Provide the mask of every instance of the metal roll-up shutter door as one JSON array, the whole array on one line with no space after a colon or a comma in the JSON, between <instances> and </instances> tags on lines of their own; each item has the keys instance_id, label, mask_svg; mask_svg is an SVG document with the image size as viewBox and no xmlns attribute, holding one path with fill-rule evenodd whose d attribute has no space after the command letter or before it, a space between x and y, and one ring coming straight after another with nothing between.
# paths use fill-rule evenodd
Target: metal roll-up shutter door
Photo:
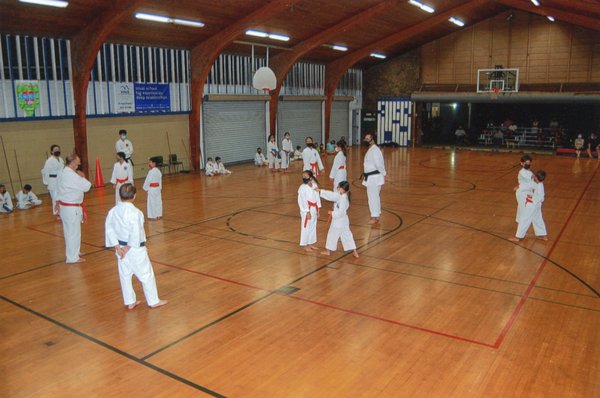
<instances>
[{"instance_id":1,"label":"metal roll-up shutter door","mask_svg":"<svg viewBox=\"0 0 600 398\"><path fill-rule=\"evenodd\" d=\"M332 109L330 121L330 131L329 135L331 140L335 140L336 142L343 136L346 140L347 143L351 142L350 138L349 117L349 101L334 101L332 105Z\"/></svg>"},{"instance_id":2,"label":"metal roll-up shutter door","mask_svg":"<svg viewBox=\"0 0 600 398\"><path fill-rule=\"evenodd\" d=\"M283 134L288 130L291 134L293 143L303 143L306 136L312 136L315 142L321 142L322 132L322 101L282 101L279 106L278 117L278 123L279 141L283 138Z\"/></svg>"},{"instance_id":3,"label":"metal roll-up shutter door","mask_svg":"<svg viewBox=\"0 0 600 398\"><path fill-rule=\"evenodd\" d=\"M204 143L204 158L220 156L225 164L253 160L257 147L265 147L266 125L265 103L261 101L208 101L203 103Z\"/></svg>"}]
</instances>

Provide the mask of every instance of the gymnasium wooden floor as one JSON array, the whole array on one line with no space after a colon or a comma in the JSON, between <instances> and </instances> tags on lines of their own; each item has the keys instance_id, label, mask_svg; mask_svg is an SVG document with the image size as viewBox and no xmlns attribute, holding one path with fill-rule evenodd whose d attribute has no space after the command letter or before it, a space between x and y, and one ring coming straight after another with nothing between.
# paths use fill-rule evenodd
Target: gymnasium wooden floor
<instances>
[{"instance_id":1,"label":"gymnasium wooden floor","mask_svg":"<svg viewBox=\"0 0 600 398\"><path fill-rule=\"evenodd\" d=\"M82 231L86 264L65 266L61 224L52 219L47 201L41 208L2 216L3 261L0 270L1 324L0 397L190 397L194 396L275 397L600 397L600 179L597 160L534 156L533 168L548 171L543 211L550 238L548 242L533 239L531 230L526 240L517 245L506 240L516 232L514 191L520 154L422 149L384 149L390 180L382 190L384 212L380 227L370 227L366 193L357 180L363 159L359 148L351 150L348 172L354 182L350 219L361 257L356 259L339 251L330 257L304 253L298 245L300 223L295 194L301 181L298 162L287 175L245 165L231 167L233 175L209 178L196 174L164 177L164 221L147 223L148 245L161 297L171 303L153 311L143 305L129 312L122 305L114 252L103 248L104 218L114 199L112 188L97 189L86 195L90 216ZM324 211L318 226L319 246L323 246L328 228ZM139 191L136 205L145 211L145 194ZM144 297L136 280L137 296Z\"/></svg>"}]
</instances>

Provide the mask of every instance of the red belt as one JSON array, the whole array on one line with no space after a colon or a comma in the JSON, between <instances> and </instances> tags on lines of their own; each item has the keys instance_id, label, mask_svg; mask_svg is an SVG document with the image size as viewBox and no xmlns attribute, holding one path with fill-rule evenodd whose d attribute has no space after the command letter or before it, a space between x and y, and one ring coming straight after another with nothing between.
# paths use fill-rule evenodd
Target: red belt
<instances>
[{"instance_id":1,"label":"red belt","mask_svg":"<svg viewBox=\"0 0 600 398\"><path fill-rule=\"evenodd\" d=\"M528 203L533 203L532 197L531 196L527 196L525 201L526 205Z\"/></svg>"},{"instance_id":2,"label":"red belt","mask_svg":"<svg viewBox=\"0 0 600 398\"><path fill-rule=\"evenodd\" d=\"M345 169L345 167L346 166L342 165L341 166L340 165L338 169L341 170Z\"/></svg>"},{"instance_id":3,"label":"red belt","mask_svg":"<svg viewBox=\"0 0 600 398\"><path fill-rule=\"evenodd\" d=\"M80 207L82 208L83 220L85 223L87 220L87 216L86 207L84 202L78 204L76 203L67 203L62 201L58 201L58 202L61 206L70 207Z\"/></svg>"},{"instance_id":4,"label":"red belt","mask_svg":"<svg viewBox=\"0 0 600 398\"><path fill-rule=\"evenodd\" d=\"M307 226L308 220L308 214L310 213L310 209L311 207L315 207L318 211L318 207L317 202L313 202L307 201L308 205L308 211L305 217L304 224L304 228L308 227Z\"/></svg>"},{"instance_id":5,"label":"red belt","mask_svg":"<svg viewBox=\"0 0 600 398\"><path fill-rule=\"evenodd\" d=\"M118 179L118 177L116 180L116 184L122 184L127 182L128 180L128 178L122 179Z\"/></svg>"},{"instance_id":6,"label":"red belt","mask_svg":"<svg viewBox=\"0 0 600 398\"><path fill-rule=\"evenodd\" d=\"M313 173L315 177L318 176L318 169L317 162L313 162L315 163L310 163Z\"/></svg>"},{"instance_id":7,"label":"red belt","mask_svg":"<svg viewBox=\"0 0 600 398\"><path fill-rule=\"evenodd\" d=\"M153 182L149 184L149 186L155 188L160 186L161 185L157 182Z\"/></svg>"}]
</instances>

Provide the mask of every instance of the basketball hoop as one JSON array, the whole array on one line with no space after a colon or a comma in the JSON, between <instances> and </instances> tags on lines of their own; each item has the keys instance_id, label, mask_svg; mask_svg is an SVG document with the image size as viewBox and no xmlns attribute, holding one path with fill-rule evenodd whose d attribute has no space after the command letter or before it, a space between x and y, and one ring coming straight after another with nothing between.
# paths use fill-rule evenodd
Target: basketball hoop
<instances>
[{"instance_id":1,"label":"basketball hoop","mask_svg":"<svg viewBox=\"0 0 600 398\"><path fill-rule=\"evenodd\" d=\"M500 88L498 87L493 87L491 92L490 95L490 96L492 100L496 100L498 97L498 93L500 92Z\"/></svg>"},{"instance_id":2,"label":"basketball hoop","mask_svg":"<svg viewBox=\"0 0 600 398\"><path fill-rule=\"evenodd\" d=\"M259 90L264 90L267 94L270 90L274 90L276 87L276 77L273 71L268 67L260 67L255 73L253 79L253 87Z\"/></svg>"}]
</instances>

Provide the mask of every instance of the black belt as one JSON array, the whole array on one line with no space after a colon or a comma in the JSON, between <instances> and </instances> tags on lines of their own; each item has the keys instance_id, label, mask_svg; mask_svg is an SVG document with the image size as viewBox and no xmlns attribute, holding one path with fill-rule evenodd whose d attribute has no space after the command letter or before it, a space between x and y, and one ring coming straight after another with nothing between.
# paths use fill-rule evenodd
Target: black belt
<instances>
[{"instance_id":1,"label":"black belt","mask_svg":"<svg viewBox=\"0 0 600 398\"><path fill-rule=\"evenodd\" d=\"M123 246L127 246L128 244L128 242L122 241L118 240L120 241L118 241L119 245ZM139 247L143 247L145 246L145 242L141 242Z\"/></svg>"},{"instance_id":2,"label":"black belt","mask_svg":"<svg viewBox=\"0 0 600 398\"><path fill-rule=\"evenodd\" d=\"M132 159L130 158L132 157L128 157L127 159L126 157L126 161L131 163L132 166L136 166L135 165Z\"/></svg>"},{"instance_id":3,"label":"black belt","mask_svg":"<svg viewBox=\"0 0 600 398\"><path fill-rule=\"evenodd\" d=\"M376 170L371 172L365 173L363 173L364 180L367 181L369 176L374 175L380 174L380 171L378 170Z\"/></svg>"},{"instance_id":4,"label":"black belt","mask_svg":"<svg viewBox=\"0 0 600 398\"><path fill-rule=\"evenodd\" d=\"M52 178L56 178L57 176L57 174L50 174L49 177Z\"/></svg>"}]
</instances>

